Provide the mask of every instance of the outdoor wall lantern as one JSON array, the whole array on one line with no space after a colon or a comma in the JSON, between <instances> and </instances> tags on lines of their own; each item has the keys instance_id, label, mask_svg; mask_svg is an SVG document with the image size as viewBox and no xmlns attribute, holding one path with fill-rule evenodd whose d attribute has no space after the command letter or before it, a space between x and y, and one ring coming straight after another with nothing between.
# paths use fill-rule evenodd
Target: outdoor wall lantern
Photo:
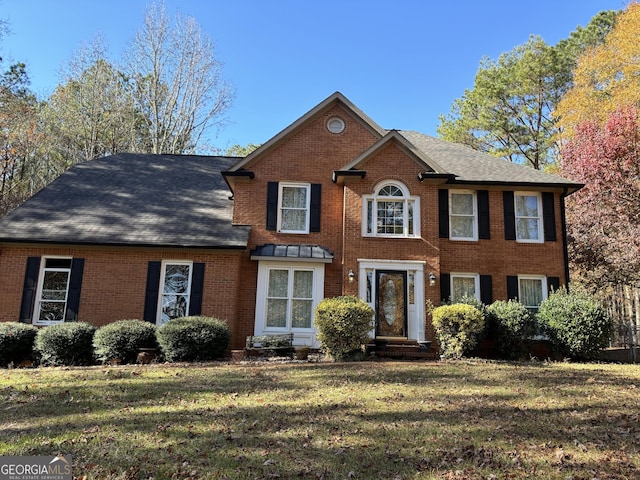
<instances>
[{"instance_id":1,"label":"outdoor wall lantern","mask_svg":"<svg viewBox=\"0 0 640 480\"><path fill-rule=\"evenodd\" d=\"M348 273L348 279L349 283L353 283L355 279L355 274L353 270L351 268Z\"/></svg>"},{"instance_id":2,"label":"outdoor wall lantern","mask_svg":"<svg viewBox=\"0 0 640 480\"><path fill-rule=\"evenodd\" d=\"M436 285L436 275L432 272L430 272L428 276L429 280L429 285L432 287Z\"/></svg>"}]
</instances>

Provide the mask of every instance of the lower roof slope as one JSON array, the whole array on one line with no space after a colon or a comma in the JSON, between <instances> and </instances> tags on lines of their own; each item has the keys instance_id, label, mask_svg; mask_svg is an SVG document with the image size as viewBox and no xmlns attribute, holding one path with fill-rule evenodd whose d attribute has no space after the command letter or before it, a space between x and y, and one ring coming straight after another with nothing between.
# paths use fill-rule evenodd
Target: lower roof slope
<instances>
[{"instance_id":1,"label":"lower roof slope","mask_svg":"<svg viewBox=\"0 0 640 480\"><path fill-rule=\"evenodd\" d=\"M0 241L38 242L84 244L165 246L216 248L246 248L250 226L232 226L232 206L231 193L220 172L232 166L239 159L228 157L135 154L125 153L98 159L76 165L30 199L0 220Z\"/></svg>"}]
</instances>

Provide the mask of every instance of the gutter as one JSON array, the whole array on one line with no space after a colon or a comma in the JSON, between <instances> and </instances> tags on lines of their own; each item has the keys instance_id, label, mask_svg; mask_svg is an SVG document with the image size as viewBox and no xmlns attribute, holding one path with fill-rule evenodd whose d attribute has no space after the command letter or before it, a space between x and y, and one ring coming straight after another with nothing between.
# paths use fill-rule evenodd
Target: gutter
<instances>
[{"instance_id":1,"label":"gutter","mask_svg":"<svg viewBox=\"0 0 640 480\"><path fill-rule=\"evenodd\" d=\"M563 250L564 264L566 284L567 291L569 291L570 275L569 264L568 247L567 232L566 215L565 198L570 194L568 187L564 187L563 191L560 195L561 225L562 223L563 238L562 242Z\"/></svg>"}]
</instances>

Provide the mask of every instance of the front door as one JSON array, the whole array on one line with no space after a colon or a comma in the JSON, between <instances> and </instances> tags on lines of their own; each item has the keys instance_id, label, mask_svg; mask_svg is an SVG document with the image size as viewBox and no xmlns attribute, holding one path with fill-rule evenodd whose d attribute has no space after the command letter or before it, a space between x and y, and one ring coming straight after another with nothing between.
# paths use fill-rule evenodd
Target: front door
<instances>
[{"instance_id":1,"label":"front door","mask_svg":"<svg viewBox=\"0 0 640 480\"><path fill-rule=\"evenodd\" d=\"M407 337L407 286L407 271L383 270L376 270L375 274L376 278L376 336L381 337Z\"/></svg>"}]
</instances>

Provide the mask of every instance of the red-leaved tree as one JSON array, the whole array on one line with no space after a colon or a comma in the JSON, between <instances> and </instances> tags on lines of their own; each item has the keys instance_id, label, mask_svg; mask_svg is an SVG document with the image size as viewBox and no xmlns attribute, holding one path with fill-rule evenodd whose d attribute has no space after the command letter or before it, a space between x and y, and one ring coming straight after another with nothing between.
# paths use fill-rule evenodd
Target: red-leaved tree
<instances>
[{"instance_id":1,"label":"red-leaved tree","mask_svg":"<svg viewBox=\"0 0 640 480\"><path fill-rule=\"evenodd\" d=\"M570 257L574 271L583 280L595 287L602 287L608 284L640 285L640 121L638 108L631 106L620 108L609 116L604 125L594 122L584 122L577 127L575 137L562 148L562 173L573 180L584 183L585 187L568 198L567 213Z\"/></svg>"}]
</instances>

